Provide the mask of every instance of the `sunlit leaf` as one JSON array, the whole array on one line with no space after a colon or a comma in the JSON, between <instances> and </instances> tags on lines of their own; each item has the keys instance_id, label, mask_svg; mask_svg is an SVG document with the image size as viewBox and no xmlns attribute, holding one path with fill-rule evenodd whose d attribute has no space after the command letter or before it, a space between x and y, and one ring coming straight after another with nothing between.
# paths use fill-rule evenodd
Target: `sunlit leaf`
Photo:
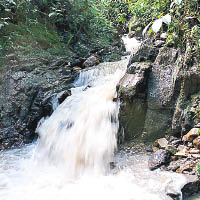
<instances>
[{"instance_id":1,"label":"sunlit leaf","mask_svg":"<svg viewBox=\"0 0 200 200\"><path fill-rule=\"evenodd\" d=\"M174 2L178 5L180 5L182 1L183 0L175 0Z\"/></svg>"},{"instance_id":2,"label":"sunlit leaf","mask_svg":"<svg viewBox=\"0 0 200 200\"><path fill-rule=\"evenodd\" d=\"M159 31L162 26L162 21L163 23L162 19L157 19L159 20L155 20L152 26L152 30L156 33Z\"/></svg>"},{"instance_id":3,"label":"sunlit leaf","mask_svg":"<svg viewBox=\"0 0 200 200\"><path fill-rule=\"evenodd\" d=\"M168 25L171 23L171 16L168 14L162 17L162 21Z\"/></svg>"},{"instance_id":4,"label":"sunlit leaf","mask_svg":"<svg viewBox=\"0 0 200 200\"><path fill-rule=\"evenodd\" d=\"M142 33L143 37L145 35L148 29L152 23L151 21L144 29Z\"/></svg>"}]
</instances>

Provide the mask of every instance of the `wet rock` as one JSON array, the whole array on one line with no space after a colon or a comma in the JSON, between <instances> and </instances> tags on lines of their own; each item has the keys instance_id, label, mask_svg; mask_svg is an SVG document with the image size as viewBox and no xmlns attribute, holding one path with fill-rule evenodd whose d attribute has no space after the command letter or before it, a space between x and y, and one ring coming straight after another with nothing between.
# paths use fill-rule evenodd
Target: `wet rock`
<instances>
[{"instance_id":1,"label":"wet rock","mask_svg":"<svg viewBox=\"0 0 200 200\"><path fill-rule=\"evenodd\" d=\"M197 166L198 161L194 160L188 160L186 159L184 163L182 163L178 169L175 171L178 173L188 174L191 175L195 175L197 171L196 172Z\"/></svg>"},{"instance_id":2,"label":"wet rock","mask_svg":"<svg viewBox=\"0 0 200 200\"><path fill-rule=\"evenodd\" d=\"M141 134L143 130L146 111L146 106L145 102L141 99L135 99L130 103L128 99L125 99L126 101L121 100L120 112L119 117L120 125L119 134L118 134L120 138L124 138L119 141L127 141L131 139L144 137L143 136L143 134Z\"/></svg>"},{"instance_id":3,"label":"wet rock","mask_svg":"<svg viewBox=\"0 0 200 200\"><path fill-rule=\"evenodd\" d=\"M187 157L188 147L187 147L183 145L179 145L178 147L178 151L175 155L175 156L180 157Z\"/></svg>"},{"instance_id":4,"label":"wet rock","mask_svg":"<svg viewBox=\"0 0 200 200\"><path fill-rule=\"evenodd\" d=\"M123 93L123 87L119 96L122 101L122 105L120 111L123 115L123 124L124 132L130 134L134 135L135 129L131 122L133 122L132 116L137 120L137 116L133 114L130 115L127 113L130 108L134 106L135 100L137 98L137 103L142 101L142 103L145 107L142 113L143 115L141 119L142 121L144 118L144 122L139 122L144 125L136 135L146 141L152 141L160 137L164 137L166 133L173 136L178 137L186 133L199 122L195 122L194 117L194 110L198 104L198 100L194 100L194 96L199 96L198 92L200 91L200 69L198 63L195 63L191 66L183 66L184 55L182 55L179 49L170 48L166 47L158 48L153 45L152 41L148 40L143 43L138 51L133 56L128 66L131 66L131 64L146 61L152 62L151 66L152 66L151 70L148 75L143 92L137 92L133 86L135 80L133 74L128 72L125 78L126 84L130 79L130 82L126 85L130 85L130 90L125 89L124 96ZM189 110L194 107L193 111ZM174 146L178 147L178 143ZM125 122L125 116L127 117Z\"/></svg>"},{"instance_id":5,"label":"wet rock","mask_svg":"<svg viewBox=\"0 0 200 200\"><path fill-rule=\"evenodd\" d=\"M87 59L83 64L83 66L82 64L83 68L91 67L100 63L99 59L95 56L91 56L88 58Z\"/></svg>"},{"instance_id":6,"label":"wet rock","mask_svg":"<svg viewBox=\"0 0 200 200\"><path fill-rule=\"evenodd\" d=\"M169 151L172 155L175 155L177 151L177 148L175 146L171 145L167 145L165 149L165 150Z\"/></svg>"},{"instance_id":7,"label":"wet rock","mask_svg":"<svg viewBox=\"0 0 200 200\"><path fill-rule=\"evenodd\" d=\"M194 127L197 122L194 118L194 113L189 109L187 108L192 108L195 103L196 105L196 100L199 96L198 91L199 93L200 87L200 75L199 71L200 69L197 64L193 64L195 65L189 67L189 68L184 70L184 68L178 68L176 67L175 90L175 96L177 95L178 97L176 103L175 111L173 116L172 125L172 134L175 135L180 136L180 133L186 134L188 132ZM183 80L185 80L184 87L181 86ZM183 58L180 56L179 60ZM184 98L187 97L187 100Z\"/></svg>"},{"instance_id":8,"label":"wet rock","mask_svg":"<svg viewBox=\"0 0 200 200\"><path fill-rule=\"evenodd\" d=\"M177 147L178 147L178 145L182 144L182 140L180 139L176 139L172 141L171 144Z\"/></svg>"},{"instance_id":9,"label":"wet rock","mask_svg":"<svg viewBox=\"0 0 200 200\"><path fill-rule=\"evenodd\" d=\"M146 151L149 152L153 152L153 148L152 145L147 145L145 148Z\"/></svg>"},{"instance_id":10,"label":"wet rock","mask_svg":"<svg viewBox=\"0 0 200 200\"><path fill-rule=\"evenodd\" d=\"M82 68L75 66L74 68L73 66L73 71L75 74L79 74L82 69Z\"/></svg>"},{"instance_id":11,"label":"wet rock","mask_svg":"<svg viewBox=\"0 0 200 200\"><path fill-rule=\"evenodd\" d=\"M190 148L194 147L193 146L193 143L192 142L188 142L187 146Z\"/></svg>"},{"instance_id":12,"label":"wet rock","mask_svg":"<svg viewBox=\"0 0 200 200\"><path fill-rule=\"evenodd\" d=\"M149 165L150 170L153 170L158 168L163 165L168 164L170 162L170 158L171 156L169 152L165 150L159 150L157 151L151 155L148 162L148 167Z\"/></svg>"},{"instance_id":13,"label":"wet rock","mask_svg":"<svg viewBox=\"0 0 200 200\"><path fill-rule=\"evenodd\" d=\"M49 63L49 61L44 64L50 65L49 66L49 68L55 70L57 70L65 65L67 65L68 59L67 59L64 57L65 58L61 57L58 59L56 59Z\"/></svg>"},{"instance_id":14,"label":"wet rock","mask_svg":"<svg viewBox=\"0 0 200 200\"><path fill-rule=\"evenodd\" d=\"M156 141L154 144L154 146L157 145L157 147L165 149L163 148L166 148L169 142L165 139L167 138L161 138L157 140Z\"/></svg>"},{"instance_id":15,"label":"wet rock","mask_svg":"<svg viewBox=\"0 0 200 200\"><path fill-rule=\"evenodd\" d=\"M175 67L172 65L153 65L152 70L152 71L150 74L148 82L148 105L151 110L159 110L163 109L163 113L165 111L164 108L168 108L168 110L171 106L170 104L172 100L173 92L173 75Z\"/></svg>"},{"instance_id":16,"label":"wet rock","mask_svg":"<svg viewBox=\"0 0 200 200\"><path fill-rule=\"evenodd\" d=\"M176 169L177 171L180 167L181 163L181 161L176 161L178 160L174 161L171 161L168 167L167 166L167 170L171 171L176 172Z\"/></svg>"},{"instance_id":17,"label":"wet rock","mask_svg":"<svg viewBox=\"0 0 200 200\"><path fill-rule=\"evenodd\" d=\"M157 147L153 147L153 152L155 152L159 150L159 148Z\"/></svg>"},{"instance_id":18,"label":"wet rock","mask_svg":"<svg viewBox=\"0 0 200 200\"><path fill-rule=\"evenodd\" d=\"M161 65L170 65L175 63L178 57L179 50L171 48L165 47L161 48L160 48L158 56L157 56L154 64Z\"/></svg>"},{"instance_id":19,"label":"wet rock","mask_svg":"<svg viewBox=\"0 0 200 200\"><path fill-rule=\"evenodd\" d=\"M179 157L179 159L173 160L172 160L166 168L167 170L176 172L177 173L181 173L190 175L194 175L197 174L197 165L199 161L197 158L189 156L185 156L187 157Z\"/></svg>"},{"instance_id":20,"label":"wet rock","mask_svg":"<svg viewBox=\"0 0 200 200\"><path fill-rule=\"evenodd\" d=\"M72 85L77 73L71 73L71 69L63 66L69 60L68 58L54 57L47 61L42 59L34 62L34 64L30 63L30 60L23 61L22 66L20 63L16 66L7 66L7 71L0 72L0 82L4 82L0 87L0 139L0 150L3 150L18 147L31 142L37 137L35 129L39 120L43 117L49 116L53 112L52 101L52 97L61 92L62 91L66 91L73 86ZM64 93L60 98L60 102L68 95ZM63 73L63 69L65 69L67 73Z\"/></svg>"},{"instance_id":21,"label":"wet rock","mask_svg":"<svg viewBox=\"0 0 200 200\"><path fill-rule=\"evenodd\" d=\"M197 137L197 138L193 140L194 147L197 149L200 149L200 136Z\"/></svg>"},{"instance_id":22,"label":"wet rock","mask_svg":"<svg viewBox=\"0 0 200 200\"><path fill-rule=\"evenodd\" d=\"M181 194L176 191L175 190L173 194L173 192L169 192L166 194L174 200L180 200L182 196Z\"/></svg>"},{"instance_id":23,"label":"wet rock","mask_svg":"<svg viewBox=\"0 0 200 200\"><path fill-rule=\"evenodd\" d=\"M84 58L78 58L80 59L76 59L71 62L70 61L70 65L69 63L70 67L76 67L74 66L81 67L82 67L84 62L87 60Z\"/></svg>"},{"instance_id":24,"label":"wet rock","mask_svg":"<svg viewBox=\"0 0 200 200\"><path fill-rule=\"evenodd\" d=\"M186 146L182 145L180 145L179 144L178 149L180 152L184 152L188 150Z\"/></svg>"},{"instance_id":25,"label":"wet rock","mask_svg":"<svg viewBox=\"0 0 200 200\"><path fill-rule=\"evenodd\" d=\"M133 63L127 70L127 72L122 78L117 86L118 96L122 99L126 100L127 99L131 100L136 96L141 95L138 93L140 93L144 92L146 85L146 81L149 73L151 69L151 65L147 63Z\"/></svg>"},{"instance_id":26,"label":"wet rock","mask_svg":"<svg viewBox=\"0 0 200 200\"><path fill-rule=\"evenodd\" d=\"M145 126L144 128L147 133L155 138L163 137L166 132L170 132L172 122L174 101L173 97L174 91L174 76L176 67L175 62L176 56L172 58L172 54L178 54L178 50L168 48L165 53L165 48L161 48L157 57L155 61L152 66L152 70L149 75L148 84L147 100L148 108L145 121Z\"/></svg>"},{"instance_id":27,"label":"wet rock","mask_svg":"<svg viewBox=\"0 0 200 200\"><path fill-rule=\"evenodd\" d=\"M58 99L59 104L60 104L69 96L71 96L71 90L64 90L66 91L61 91L63 92L59 93L57 97Z\"/></svg>"},{"instance_id":28,"label":"wet rock","mask_svg":"<svg viewBox=\"0 0 200 200\"><path fill-rule=\"evenodd\" d=\"M197 136L198 138L199 129L198 128L194 128L192 129L184 136L182 140L185 142L192 142Z\"/></svg>"},{"instance_id":29,"label":"wet rock","mask_svg":"<svg viewBox=\"0 0 200 200\"><path fill-rule=\"evenodd\" d=\"M199 192L200 188L200 179L196 176L187 175L186 177L187 179L187 184L185 184L183 188L181 190L183 195L183 199L187 199L189 197L193 194Z\"/></svg>"},{"instance_id":30,"label":"wet rock","mask_svg":"<svg viewBox=\"0 0 200 200\"><path fill-rule=\"evenodd\" d=\"M121 129L125 129L126 134L125 135L125 139L128 139L139 136L142 136L141 132L142 132L144 126L144 122L146 110L146 107L144 99L145 99L147 90L146 86L148 75L151 69L151 65L147 63L134 63L127 69L127 73L122 78L117 86L118 95L118 99L119 97L121 101L120 112L120 127Z\"/></svg>"},{"instance_id":31,"label":"wet rock","mask_svg":"<svg viewBox=\"0 0 200 200\"><path fill-rule=\"evenodd\" d=\"M149 60L152 62L154 62L158 54L158 48L157 48L152 45L150 40L145 40L147 41L144 41L141 45L139 49L132 57L130 63L131 64L135 62L141 62Z\"/></svg>"}]
</instances>

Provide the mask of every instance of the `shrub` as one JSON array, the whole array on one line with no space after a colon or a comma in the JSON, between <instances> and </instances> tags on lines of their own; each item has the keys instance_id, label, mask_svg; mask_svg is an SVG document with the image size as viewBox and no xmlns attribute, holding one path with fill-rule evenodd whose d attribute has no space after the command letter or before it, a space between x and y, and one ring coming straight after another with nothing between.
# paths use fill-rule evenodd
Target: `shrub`
<instances>
[{"instance_id":1,"label":"shrub","mask_svg":"<svg viewBox=\"0 0 200 200\"><path fill-rule=\"evenodd\" d=\"M199 176L200 174L200 162L199 161L197 168L199 169L197 169Z\"/></svg>"}]
</instances>

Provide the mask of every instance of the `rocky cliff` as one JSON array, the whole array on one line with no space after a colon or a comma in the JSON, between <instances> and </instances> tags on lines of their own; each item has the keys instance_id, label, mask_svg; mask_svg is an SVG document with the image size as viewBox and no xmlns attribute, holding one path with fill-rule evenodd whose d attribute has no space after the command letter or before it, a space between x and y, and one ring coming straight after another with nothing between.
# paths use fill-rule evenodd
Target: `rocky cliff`
<instances>
[{"instance_id":1,"label":"rocky cliff","mask_svg":"<svg viewBox=\"0 0 200 200\"><path fill-rule=\"evenodd\" d=\"M121 100L120 117L119 115L121 131L125 133L125 139L132 139L134 138L146 140L153 140L161 137L167 134L175 136L181 136L187 132L198 123L194 118L195 107L197 107L199 103L200 91L200 66L197 58L189 62L187 58L187 53L183 53L180 49L176 49L171 47L166 47L165 42L159 38L152 38L144 41L138 51L133 55L126 73L117 86L118 92L118 96Z\"/></svg>"}]
</instances>

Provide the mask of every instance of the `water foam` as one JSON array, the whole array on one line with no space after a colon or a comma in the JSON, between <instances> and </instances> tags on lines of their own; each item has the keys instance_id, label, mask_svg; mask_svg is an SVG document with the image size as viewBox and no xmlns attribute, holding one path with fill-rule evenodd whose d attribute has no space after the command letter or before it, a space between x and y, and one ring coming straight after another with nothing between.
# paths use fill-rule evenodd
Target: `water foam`
<instances>
[{"instance_id":1,"label":"water foam","mask_svg":"<svg viewBox=\"0 0 200 200\"><path fill-rule=\"evenodd\" d=\"M116 95L116 85L121 77L123 76L128 60L111 63L104 63L95 68L81 72L79 77L74 85L77 87L72 89L72 95L68 98L55 110L53 114L38 127L37 131L40 137L37 153L37 158L43 160L48 159L48 161L65 168L67 176L78 177L86 173L92 173L97 174L101 173L105 174L109 167L108 167L113 158L114 149L116 148L116 136L118 129L118 103L113 101Z\"/></svg>"}]
</instances>

